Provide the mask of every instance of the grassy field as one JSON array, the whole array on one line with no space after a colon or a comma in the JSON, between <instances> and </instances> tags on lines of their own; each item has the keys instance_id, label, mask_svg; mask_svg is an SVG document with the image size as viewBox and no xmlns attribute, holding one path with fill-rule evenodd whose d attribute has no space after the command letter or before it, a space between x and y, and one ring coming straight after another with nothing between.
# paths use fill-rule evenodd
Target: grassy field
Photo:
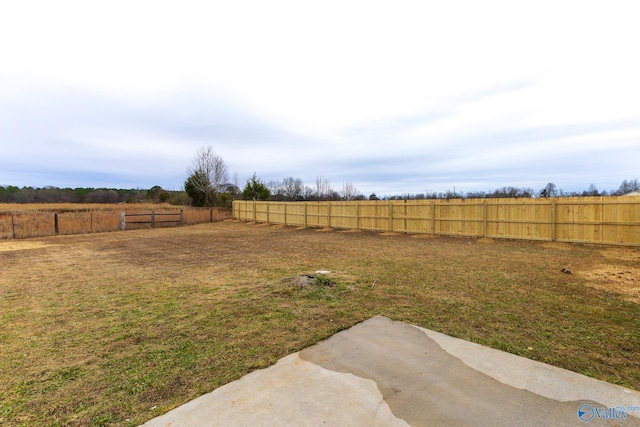
<instances>
[{"instance_id":1,"label":"grassy field","mask_svg":"<svg viewBox=\"0 0 640 427\"><path fill-rule=\"evenodd\" d=\"M77 234L119 231L123 226L121 213L125 213L126 230L168 227L174 227L180 224L198 224L231 218L231 210L222 208L202 208L182 206L175 206L167 204L133 203L129 204L0 204L0 239L19 239L51 236L59 234Z\"/></svg>"},{"instance_id":2,"label":"grassy field","mask_svg":"<svg viewBox=\"0 0 640 427\"><path fill-rule=\"evenodd\" d=\"M307 229L228 221L187 227L0 241L0 425L137 425L196 397L377 314L404 321L629 387L640 391L640 253L639 249L550 243L437 237ZM330 273L310 280L301 276L328 269Z\"/></svg>"},{"instance_id":3,"label":"grassy field","mask_svg":"<svg viewBox=\"0 0 640 427\"><path fill-rule=\"evenodd\" d=\"M87 210L122 210L123 208L130 209L146 209L171 208L176 208L178 207L165 203L156 204L152 203L113 204L108 204L92 203L88 204L72 203L26 203L22 204L10 203L0 203L0 212L12 212L16 213L29 212L66 211Z\"/></svg>"}]
</instances>

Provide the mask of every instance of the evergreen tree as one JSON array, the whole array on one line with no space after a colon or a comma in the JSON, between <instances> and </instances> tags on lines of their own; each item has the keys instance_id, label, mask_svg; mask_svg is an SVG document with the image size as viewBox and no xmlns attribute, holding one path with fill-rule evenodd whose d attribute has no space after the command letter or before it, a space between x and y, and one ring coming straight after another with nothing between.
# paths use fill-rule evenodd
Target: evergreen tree
<instances>
[{"instance_id":1,"label":"evergreen tree","mask_svg":"<svg viewBox=\"0 0 640 427\"><path fill-rule=\"evenodd\" d=\"M268 200L270 196L270 191L262 181L258 179L255 172L252 177L248 180L243 190L243 196L244 200Z\"/></svg>"},{"instance_id":2,"label":"evergreen tree","mask_svg":"<svg viewBox=\"0 0 640 427\"><path fill-rule=\"evenodd\" d=\"M198 207L202 207L206 205L207 199L207 194L201 190L202 186L202 182L207 179L202 172L196 171L186 180L185 185L185 190L188 195L192 201L192 206Z\"/></svg>"}]
</instances>

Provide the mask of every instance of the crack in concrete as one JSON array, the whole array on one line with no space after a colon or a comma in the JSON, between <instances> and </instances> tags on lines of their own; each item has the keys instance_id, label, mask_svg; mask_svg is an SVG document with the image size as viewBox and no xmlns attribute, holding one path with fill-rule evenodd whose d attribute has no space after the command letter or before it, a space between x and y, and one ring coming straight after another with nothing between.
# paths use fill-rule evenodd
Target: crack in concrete
<instances>
[{"instance_id":1,"label":"crack in concrete","mask_svg":"<svg viewBox=\"0 0 640 427\"><path fill-rule=\"evenodd\" d=\"M509 386L484 373L474 369L450 354L419 328L378 316L351 328L299 353L301 358L337 372L349 373L375 381L394 414L413 426L450 425L537 426L541 425L572 426L581 423L576 412L582 403L600 407L604 405L589 400L563 401L548 398L524 389ZM628 417L624 426L635 425L636 420Z\"/></svg>"}]
</instances>

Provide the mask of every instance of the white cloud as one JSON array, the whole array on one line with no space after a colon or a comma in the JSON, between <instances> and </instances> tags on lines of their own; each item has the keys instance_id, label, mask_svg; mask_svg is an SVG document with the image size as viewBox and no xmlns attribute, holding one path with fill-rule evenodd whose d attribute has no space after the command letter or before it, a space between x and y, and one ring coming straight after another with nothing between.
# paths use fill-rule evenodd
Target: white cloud
<instances>
[{"instance_id":1,"label":"white cloud","mask_svg":"<svg viewBox=\"0 0 640 427\"><path fill-rule=\"evenodd\" d=\"M294 1L180 2L149 1L96 3L65 0L9 2L0 9L0 143L13 149L0 160L0 184L101 186L104 179L132 186L158 185L180 187L187 161L198 146L210 144L245 179L255 171L269 180L298 175L309 184L320 174L336 184L351 180L365 192L398 193L447 190L457 182L483 190L516 183L529 186L564 179L563 188L585 189L592 178L600 188L616 187L621 180L638 177L634 160L640 151L639 66L635 53L640 27L636 24L635 1L586 2L432 1L330 1L314 4Z\"/></svg>"}]
</instances>

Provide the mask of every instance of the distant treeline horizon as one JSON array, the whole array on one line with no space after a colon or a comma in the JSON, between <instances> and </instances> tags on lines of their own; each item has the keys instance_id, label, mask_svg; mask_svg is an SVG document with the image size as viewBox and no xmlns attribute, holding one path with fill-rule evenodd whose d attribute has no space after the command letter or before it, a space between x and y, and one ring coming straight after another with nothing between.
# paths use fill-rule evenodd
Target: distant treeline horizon
<instances>
[{"instance_id":1,"label":"distant treeline horizon","mask_svg":"<svg viewBox=\"0 0 640 427\"><path fill-rule=\"evenodd\" d=\"M50 186L40 188L34 187L0 186L0 203L16 203L20 204L35 203L104 203L108 204L129 203L168 203L178 205L191 205L191 200L184 191L165 190L158 186L147 189L85 188L61 188Z\"/></svg>"},{"instance_id":2,"label":"distant treeline horizon","mask_svg":"<svg viewBox=\"0 0 640 427\"><path fill-rule=\"evenodd\" d=\"M15 203L19 204L36 203L106 203L110 204L125 203L167 203L175 205L192 205L192 200L184 190L166 190L159 186L155 186L149 189L83 188L61 188L53 186L47 186L42 188L10 186L0 186L0 203ZM311 192L290 197L284 192L273 192L269 199L277 201L292 200L298 201L331 200L392 200L405 199L418 200L423 199L486 198L521 198L554 197L620 196L633 191L640 191L640 182L637 178L623 181L617 190L599 191L593 183L585 190L581 192L567 192L550 183L540 190L529 188L506 186L488 192L482 191L458 192L454 190L443 192L408 193L390 196L378 197L374 192L367 196L363 194L345 196L338 191L330 191L319 197ZM239 188L229 185L225 192L229 195L228 199L243 198Z\"/></svg>"}]
</instances>

